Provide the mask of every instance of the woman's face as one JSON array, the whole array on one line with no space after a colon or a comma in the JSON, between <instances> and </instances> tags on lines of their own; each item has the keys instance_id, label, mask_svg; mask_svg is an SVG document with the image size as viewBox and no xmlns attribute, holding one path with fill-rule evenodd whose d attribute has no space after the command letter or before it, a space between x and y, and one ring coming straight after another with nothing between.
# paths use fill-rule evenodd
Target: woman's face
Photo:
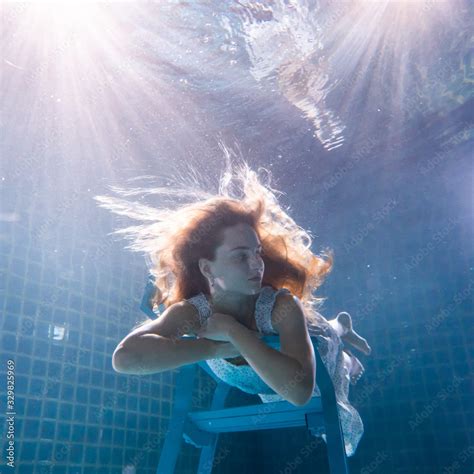
<instances>
[{"instance_id":1,"label":"woman's face","mask_svg":"<svg viewBox=\"0 0 474 474\"><path fill-rule=\"evenodd\" d=\"M214 289L218 290L249 294L254 294L259 292L261 288L261 284L264 271L264 264L261 254L261 245L257 235L252 226L243 223L224 229L223 234L224 238L223 242L216 250L216 257L214 261L204 259L200 259L201 270L206 270L205 276L214 276ZM252 277L258 277L257 279L251 280Z\"/></svg>"}]
</instances>

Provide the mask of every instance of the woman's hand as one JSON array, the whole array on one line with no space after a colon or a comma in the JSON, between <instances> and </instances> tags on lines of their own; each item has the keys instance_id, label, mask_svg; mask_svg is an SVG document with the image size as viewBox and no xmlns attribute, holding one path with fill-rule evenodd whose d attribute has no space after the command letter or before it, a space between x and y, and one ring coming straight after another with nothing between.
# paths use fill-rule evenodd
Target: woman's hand
<instances>
[{"instance_id":1,"label":"woman's hand","mask_svg":"<svg viewBox=\"0 0 474 474\"><path fill-rule=\"evenodd\" d=\"M197 336L217 341L222 341L229 342L229 329L233 326L231 325L240 324L235 318L227 314L221 313L213 313L206 321L204 325L196 332Z\"/></svg>"},{"instance_id":2,"label":"woman's hand","mask_svg":"<svg viewBox=\"0 0 474 474\"><path fill-rule=\"evenodd\" d=\"M230 342L229 337L229 331L233 326L242 324L232 316L222 313L213 313L207 320L205 324L196 332L197 336L217 341L221 341ZM264 337L261 333L256 331L250 330L258 338Z\"/></svg>"}]
</instances>

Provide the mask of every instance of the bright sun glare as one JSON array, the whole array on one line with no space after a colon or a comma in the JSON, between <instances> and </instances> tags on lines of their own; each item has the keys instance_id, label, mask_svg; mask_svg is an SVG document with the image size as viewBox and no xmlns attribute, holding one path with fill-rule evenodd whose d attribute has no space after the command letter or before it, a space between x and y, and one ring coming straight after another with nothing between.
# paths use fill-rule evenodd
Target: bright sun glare
<instances>
[{"instance_id":1,"label":"bright sun glare","mask_svg":"<svg viewBox=\"0 0 474 474\"><path fill-rule=\"evenodd\" d=\"M27 2L9 2L4 24L11 30L11 44L4 44L3 62L7 65L11 83L22 80L21 87L10 87L16 91L27 91L42 123L51 123L43 118L45 110L62 124L68 119L76 130L86 134L95 154L101 156L118 156L127 149L129 137L124 137L117 117L126 116L135 125L128 130L138 129L143 121L143 111L136 106L137 98L151 110L165 111L169 120L184 121L181 112L176 109L174 97L166 95L170 82L167 73L161 73L160 61L169 61L178 71L195 70L197 64L203 77L216 75L213 62L202 56L188 54L180 39L182 33L185 45L187 31L176 16L156 14L165 2L101 1L45 1L35 0ZM460 13L447 2L438 0L356 0L347 3L340 0L319 12L323 42L331 46L331 61L341 66L340 75L352 78L369 78L386 84L393 104L402 104L412 87L412 67L423 81L430 76L430 62L439 45L441 27L452 26ZM387 98L377 95L379 88L373 83L367 103L387 103ZM353 81L344 99L348 105L360 93L357 81ZM27 99L27 95L18 92L9 96L12 106ZM81 149L81 138L78 134L76 148ZM196 20L195 28L198 33L201 26ZM208 54L215 54L211 47ZM400 124L405 119L400 115Z\"/></svg>"},{"instance_id":2,"label":"bright sun glare","mask_svg":"<svg viewBox=\"0 0 474 474\"><path fill-rule=\"evenodd\" d=\"M106 19L103 8L112 2L108 2L89 0L75 0L47 1L35 0L27 3L32 18L36 18L39 21L46 20L53 23L48 25L54 29L62 27L73 28L79 26L83 27L87 25L92 26L97 26L102 24Z\"/></svg>"}]
</instances>

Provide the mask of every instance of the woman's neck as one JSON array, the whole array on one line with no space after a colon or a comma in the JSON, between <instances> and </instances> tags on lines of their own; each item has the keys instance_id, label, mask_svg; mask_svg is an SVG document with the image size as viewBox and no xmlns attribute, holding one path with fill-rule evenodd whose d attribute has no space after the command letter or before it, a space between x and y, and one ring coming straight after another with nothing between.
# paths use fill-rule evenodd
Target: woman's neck
<instances>
[{"instance_id":1,"label":"woman's neck","mask_svg":"<svg viewBox=\"0 0 474 474\"><path fill-rule=\"evenodd\" d=\"M246 322L250 316L253 316L257 299L258 299L259 293L248 295L232 292L221 292L213 290L208 299L213 313L222 313L230 315L239 321Z\"/></svg>"}]
</instances>

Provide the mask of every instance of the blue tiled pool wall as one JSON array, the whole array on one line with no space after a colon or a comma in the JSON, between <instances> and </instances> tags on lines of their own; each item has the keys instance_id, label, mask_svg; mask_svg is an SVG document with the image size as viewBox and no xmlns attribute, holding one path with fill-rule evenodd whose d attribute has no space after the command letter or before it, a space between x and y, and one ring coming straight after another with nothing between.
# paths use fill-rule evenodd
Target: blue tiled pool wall
<instances>
[{"instance_id":1,"label":"blue tiled pool wall","mask_svg":"<svg viewBox=\"0 0 474 474\"><path fill-rule=\"evenodd\" d=\"M143 446L166 425L171 405L172 371L126 383L127 376L113 373L106 351L112 352L118 338L103 337L104 343L93 344L103 338L84 329L82 333L71 328L67 345L48 340L46 328L59 312L42 310L35 321L28 317L29 300L13 296L7 298L2 318L2 377L5 377L5 360L15 354L16 376L16 433L18 445L19 472L28 472L41 465L43 472L88 472L122 472L116 465L134 458L140 450L133 445ZM375 472L442 472L435 469L466 458L472 437L472 381L467 378L474 356L467 336L473 333L470 300L465 298L455 309L455 318L440 321L438 332L427 334L426 323L439 308L448 306L453 293L440 285L438 290L414 292L413 285L407 285L407 300L400 327L394 324L398 298L387 296L374 312L379 320L358 318L357 314L364 314L362 307L351 311L356 325L372 344L373 356L362 359L367 370L358 387L353 390L352 400L364 419L366 430L356 457L349 460L354 469L375 467ZM314 446L314 439L301 430L277 433L269 431L247 435L254 440L250 446L265 453L249 462L254 468L256 459L261 459L266 472L274 472L275 465L284 468L291 464L304 446ZM240 462L250 466L237 447L245 447L246 435L223 435L219 445L223 451L230 444L230 452L215 472L230 472ZM324 445L319 443L299 465L299 469L308 469L316 464L322 473L327 465ZM198 450L184 444L178 463L179 472L191 472L198 459ZM158 450L144 456L141 472L152 472L158 459ZM7 289L14 280L16 291L20 288L17 275L8 268ZM433 401L439 399L434 415L425 416ZM80 354L77 366L65 363ZM468 459L458 472L467 472L470 467ZM85 356L78 352L78 347L93 351ZM209 384L207 375L200 373L200 379ZM104 324L95 320L91 326L99 328ZM441 298L441 304L433 305L433 298ZM410 430L410 423L418 422L416 430ZM113 404L115 409L100 409ZM74 311L76 321L81 317ZM377 327L386 328L382 333Z\"/></svg>"},{"instance_id":2,"label":"blue tiled pool wall","mask_svg":"<svg viewBox=\"0 0 474 474\"><path fill-rule=\"evenodd\" d=\"M368 357L354 351L367 370L357 385L351 388L350 400L360 413L365 425L365 432L355 456L348 460L352 472L390 474L446 474L452 472L467 474L474 472L474 377L474 321L473 314L474 266L472 236L472 186L467 185L465 176L471 175L472 141L470 146L452 150L434 172L423 175L416 171L417 160L430 160L432 155L411 156L402 163L401 159L388 164L384 162L376 173L363 177L348 173L322 204L319 191L305 190L307 203L319 203L319 209L338 214L326 226L318 227L318 242L326 243L335 250L335 268L319 292L328 299L321 310L326 317L333 318L341 310L350 311L357 331L369 340L373 353ZM295 431L290 438L283 433L263 434L263 456L267 461L264 473L281 472L310 440L304 431ZM319 456L325 449L317 447L293 472L328 472L326 460ZM312 226L309 208L300 211ZM389 202L395 203L386 213L378 212ZM334 209L328 207L336 202L339 206Z\"/></svg>"},{"instance_id":3,"label":"blue tiled pool wall","mask_svg":"<svg viewBox=\"0 0 474 474\"><path fill-rule=\"evenodd\" d=\"M13 234L10 246L2 246L2 266L5 270L3 308L1 315L2 340L1 353L2 358L1 373L5 381L7 359L15 360L15 435L18 472L33 472L41 467L42 472L122 472L122 467L136 456L149 439L165 428L171 405L172 372L137 378L115 373L111 366L111 354L119 341L133 325L135 317L140 318L138 310L111 303L112 292L124 299L131 298L136 302L143 278L143 268L137 267L128 276L121 287L116 279L104 278L92 281L96 269L91 267L83 270L88 282L58 277L53 264L54 254L49 256L27 251L28 247L15 254L17 239ZM154 470L158 457L156 447L151 453L142 453L139 466ZM136 289L137 293L123 295L125 286ZM121 312L119 322L112 316Z\"/></svg>"},{"instance_id":4,"label":"blue tiled pool wall","mask_svg":"<svg viewBox=\"0 0 474 474\"><path fill-rule=\"evenodd\" d=\"M383 473L443 473L456 466L456 473L471 474L473 459L473 349L472 286L473 276L471 218L457 174L465 174L468 154L457 161L457 166L408 184L393 172L357 183L361 209L339 206L340 219L321 229L317 248L326 243L336 251L336 267L319 293L328 297L323 313L330 318L343 309L351 313L358 331L368 339L374 351L370 357L359 356L367 370L350 397L364 420L366 431L355 456L349 460L352 471ZM43 244L29 238L30 228L18 221L5 230L0 250L1 332L1 357L0 376L5 380L7 359L15 359L16 457L20 473L41 467L42 472L86 472L117 473L140 455L139 472L152 472L157 463L159 448L148 453L141 449L152 437L166 429L172 401L173 372L143 377L126 385L127 377L113 372L109 359L117 343L142 316L137 307L146 278L142 258L131 259L120 244L110 244L104 236L112 226L106 225L99 237L77 242L71 250L72 235L69 229ZM257 432L251 447L262 452L264 472L274 472L296 456L308 434L296 430L293 434ZM395 195L398 206L360 241L351 242L348 237L371 222L370 194L384 198L374 204L376 208ZM325 470L324 445L318 445L305 460L309 466ZM197 459L196 449L185 445L180 460L185 468ZM232 457L243 458L238 447L216 469L232 469ZM67 326L67 341L52 340ZM4 383L0 402L5 408ZM5 439L6 423L2 425L2 443ZM352 178L340 186L347 189ZM327 202L336 201L329 194Z\"/></svg>"},{"instance_id":5,"label":"blue tiled pool wall","mask_svg":"<svg viewBox=\"0 0 474 474\"><path fill-rule=\"evenodd\" d=\"M137 321L145 318L138 308L147 274L141 262L127 261L126 270L120 266L107 272L105 268L100 271L93 265L83 269L83 280L71 279L75 272L60 261L56 252L42 254L19 246L16 235L24 235L19 227L11 236L11 242L1 248L3 306L0 321L2 343L0 376L6 380L7 359L15 362L15 445L16 473L122 473L125 465L136 465L138 473L154 473L170 416L175 371L138 377L119 374L112 370L111 356L117 344ZM218 452L227 454L214 467L228 473L236 463L247 469L251 461L241 454L247 447L238 434L226 441L224 434L219 441ZM193 396L195 408L203 408L209 405L214 382L199 368ZM200 451L183 441L176 472L195 472ZM6 425L2 425L2 449L6 449ZM2 408L6 404L2 385Z\"/></svg>"}]
</instances>

